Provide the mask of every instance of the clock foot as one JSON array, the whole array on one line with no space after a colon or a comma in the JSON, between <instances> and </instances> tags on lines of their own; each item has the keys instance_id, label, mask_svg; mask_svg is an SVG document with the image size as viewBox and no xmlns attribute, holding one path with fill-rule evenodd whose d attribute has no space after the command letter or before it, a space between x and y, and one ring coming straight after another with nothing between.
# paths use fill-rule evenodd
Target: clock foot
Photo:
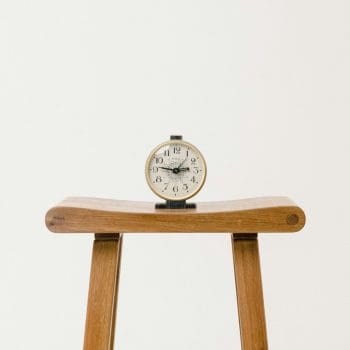
<instances>
[{"instance_id":1,"label":"clock foot","mask_svg":"<svg viewBox=\"0 0 350 350\"><path fill-rule=\"evenodd\" d=\"M196 207L196 203L188 203L185 201L174 201L168 200L164 203L156 203L155 206L156 209L195 209Z\"/></svg>"}]
</instances>

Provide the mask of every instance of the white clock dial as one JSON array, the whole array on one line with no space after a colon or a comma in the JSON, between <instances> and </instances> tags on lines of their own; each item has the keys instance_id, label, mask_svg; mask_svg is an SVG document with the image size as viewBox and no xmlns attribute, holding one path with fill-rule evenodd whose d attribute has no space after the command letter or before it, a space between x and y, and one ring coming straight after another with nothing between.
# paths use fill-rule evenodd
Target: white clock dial
<instances>
[{"instance_id":1,"label":"white clock dial","mask_svg":"<svg viewBox=\"0 0 350 350\"><path fill-rule=\"evenodd\" d=\"M203 157L199 150L190 143L180 140L171 140L157 146L151 153L146 162L146 179L151 189L160 197L169 200L184 200L193 196L199 191L205 182L206 174L206 165Z\"/></svg>"}]
</instances>

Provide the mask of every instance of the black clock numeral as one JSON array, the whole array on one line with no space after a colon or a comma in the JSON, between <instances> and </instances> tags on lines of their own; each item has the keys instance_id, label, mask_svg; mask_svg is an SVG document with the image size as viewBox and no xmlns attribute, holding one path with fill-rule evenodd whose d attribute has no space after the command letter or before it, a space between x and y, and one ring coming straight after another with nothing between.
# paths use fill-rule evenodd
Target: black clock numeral
<instances>
[{"instance_id":1,"label":"black clock numeral","mask_svg":"<svg viewBox=\"0 0 350 350\"><path fill-rule=\"evenodd\" d=\"M169 185L169 183L164 183L165 187L164 185L163 191L167 190L167 189Z\"/></svg>"},{"instance_id":2,"label":"black clock numeral","mask_svg":"<svg viewBox=\"0 0 350 350\"><path fill-rule=\"evenodd\" d=\"M169 149L164 151L164 156L170 156L170 152Z\"/></svg>"},{"instance_id":3,"label":"black clock numeral","mask_svg":"<svg viewBox=\"0 0 350 350\"><path fill-rule=\"evenodd\" d=\"M195 176L193 176L190 181L194 182L192 183L196 182L196 180Z\"/></svg>"},{"instance_id":4,"label":"black clock numeral","mask_svg":"<svg viewBox=\"0 0 350 350\"><path fill-rule=\"evenodd\" d=\"M157 176L156 178L156 182L162 182L162 177L161 176Z\"/></svg>"},{"instance_id":5,"label":"black clock numeral","mask_svg":"<svg viewBox=\"0 0 350 350\"><path fill-rule=\"evenodd\" d=\"M173 150L175 154L180 154L181 150L181 146L174 146L174 149Z\"/></svg>"},{"instance_id":6,"label":"black clock numeral","mask_svg":"<svg viewBox=\"0 0 350 350\"><path fill-rule=\"evenodd\" d=\"M189 154L189 150L186 151L186 155L188 158Z\"/></svg>"},{"instance_id":7,"label":"black clock numeral","mask_svg":"<svg viewBox=\"0 0 350 350\"><path fill-rule=\"evenodd\" d=\"M173 186L173 192L178 192L179 190L178 186Z\"/></svg>"},{"instance_id":8,"label":"black clock numeral","mask_svg":"<svg viewBox=\"0 0 350 350\"><path fill-rule=\"evenodd\" d=\"M162 157L157 157L156 160L156 164L162 164L164 160L163 159Z\"/></svg>"},{"instance_id":9,"label":"black clock numeral","mask_svg":"<svg viewBox=\"0 0 350 350\"><path fill-rule=\"evenodd\" d=\"M155 173L159 172L158 171L158 167L154 166L152 168L152 172Z\"/></svg>"},{"instance_id":10,"label":"black clock numeral","mask_svg":"<svg viewBox=\"0 0 350 350\"><path fill-rule=\"evenodd\" d=\"M191 162L194 163L196 163L196 158L191 158Z\"/></svg>"},{"instance_id":11,"label":"black clock numeral","mask_svg":"<svg viewBox=\"0 0 350 350\"><path fill-rule=\"evenodd\" d=\"M188 185L187 184L183 184L183 190L188 190Z\"/></svg>"},{"instance_id":12,"label":"black clock numeral","mask_svg":"<svg viewBox=\"0 0 350 350\"><path fill-rule=\"evenodd\" d=\"M193 170L194 173L197 174L199 173L199 168L198 167L194 167Z\"/></svg>"}]
</instances>

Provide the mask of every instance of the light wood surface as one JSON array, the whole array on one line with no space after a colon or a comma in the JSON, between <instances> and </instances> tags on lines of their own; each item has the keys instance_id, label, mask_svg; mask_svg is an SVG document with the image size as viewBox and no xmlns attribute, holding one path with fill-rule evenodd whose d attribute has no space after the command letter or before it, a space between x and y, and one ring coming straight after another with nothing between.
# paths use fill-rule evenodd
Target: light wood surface
<instances>
[{"instance_id":1,"label":"light wood surface","mask_svg":"<svg viewBox=\"0 0 350 350\"><path fill-rule=\"evenodd\" d=\"M154 203L80 197L70 197L48 211L46 215L46 224L49 230L58 233L111 233L115 232L136 233L163 232L219 232L234 232L238 233L251 232L295 232L301 230L305 223L305 216L303 210L286 197L266 197L216 202L199 202L196 209L154 209Z\"/></svg>"},{"instance_id":2,"label":"light wood surface","mask_svg":"<svg viewBox=\"0 0 350 350\"><path fill-rule=\"evenodd\" d=\"M260 267L258 242L257 235L232 235L232 244L236 286L236 290L239 316L242 350L268 350L265 316L262 283Z\"/></svg>"},{"instance_id":3,"label":"light wood surface","mask_svg":"<svg viewBox=\"0 0 350 350\"><path fill-rule=\"evenodd\" d=\"M93 245L92 262L91 268L87 312L85 329L84 350L113 350L115 326L117 297L122 243L122 235L118 234L101 235L96 238Z\"/></svg>"}]
</instances>

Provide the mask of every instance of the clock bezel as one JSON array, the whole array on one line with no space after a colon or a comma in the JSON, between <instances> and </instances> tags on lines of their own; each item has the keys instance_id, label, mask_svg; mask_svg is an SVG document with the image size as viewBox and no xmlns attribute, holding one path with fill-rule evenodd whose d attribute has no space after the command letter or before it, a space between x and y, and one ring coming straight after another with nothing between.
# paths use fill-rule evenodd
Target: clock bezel
<instances>
[{"instance_id":1,"label":"clock bezel","mask_svg":"<svg viewBox=\"0 0 350 350\"><path fill-rule=\"evenodd\" d=\"M148 185L154 194L155 193L158 197L166 200L173 201L182 201L191 198L197 194L202 188L206 180L207 174L207 167L205 159L203 155L198 148L191 143L183 140L173 139L174 140L169 140L162 143L153 148L148 157L146 161L145 168L145 174ZM178 144L190 147L196 152L201 159L203 163L203 175L198 187L195 191L187 195L180 197L176 197L176 198L161 194L154 189L152 185L152 181L150 177L149 170L149 165L155 153L161 148L167 145L171 145L173 144Z\"/></svg>"}]
</instances>

